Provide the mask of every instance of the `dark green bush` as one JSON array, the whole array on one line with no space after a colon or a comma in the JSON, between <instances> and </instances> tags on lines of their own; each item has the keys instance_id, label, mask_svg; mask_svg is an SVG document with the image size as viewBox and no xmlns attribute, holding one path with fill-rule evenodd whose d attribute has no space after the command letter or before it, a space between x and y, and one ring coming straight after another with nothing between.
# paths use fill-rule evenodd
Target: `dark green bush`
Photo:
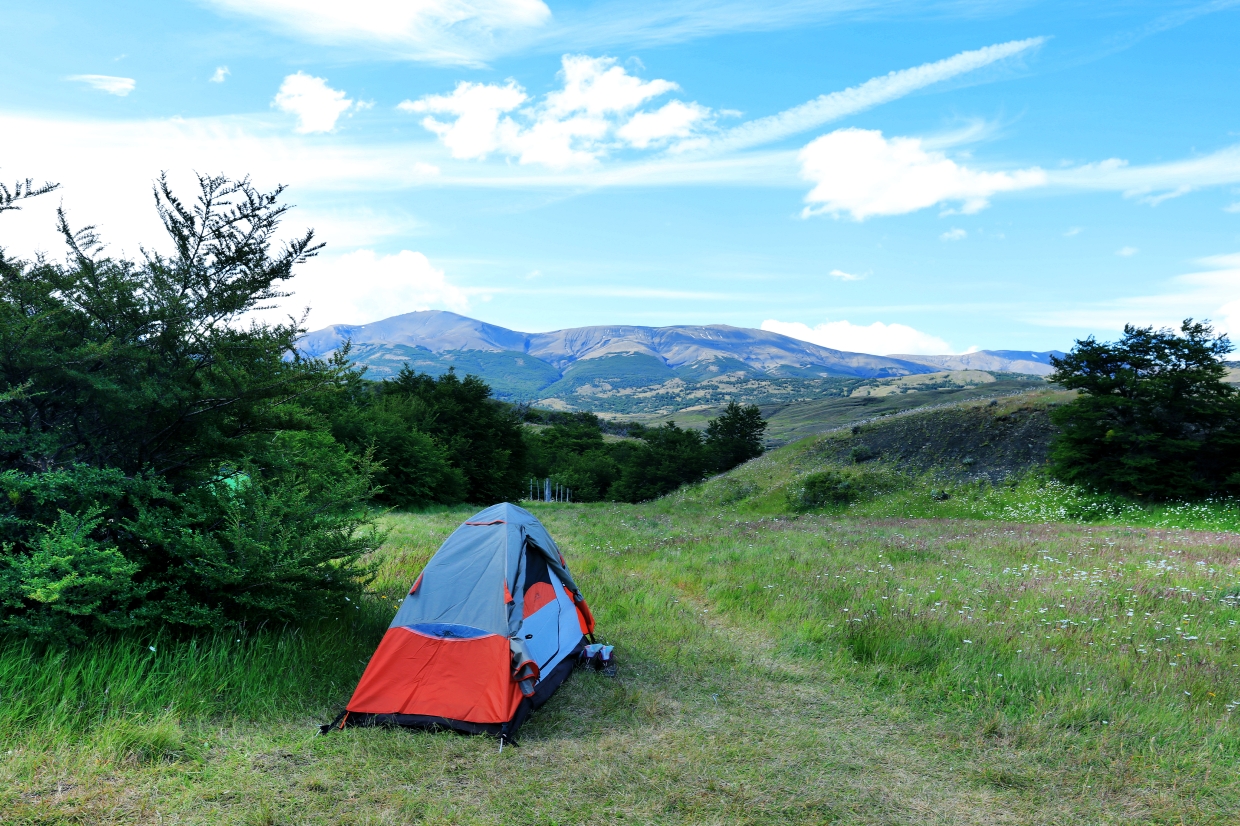
<instances>
[{"instance_id":1,"label":"dark green bush","mask_svg":"<svg viewBox=\"0 0 1240 826\"><path fill-rule=\"evenodd\" d=\"M372 492L373 461L336 442L312 402L357 378L344 361L302 360L295 351L298 325L244 324L243 316L274 298L296 264L317 252L310 232L276 249L274 237L286 207L279 204L280 190L262 194L246 182L200 176L196 202L183 204L162 179L155 188L157 204L173 253L168 257L148 252L138 261L108 257L91 229L73 232L62 212L59 225L68 248L67 261L17 261L0 254L0 525L0 629L42 639L80 639L99 631L152 625L217 626L248 620L288 621L325 613L363 586L367 572L359 560L377 541L366 506Z\"/></svg>"},{"instance_id":2,"label":"dark green bush","mask_svg":"<svg viewBox=\"0 0 1240 826\"><path fill-rule=\"evenodd\" d=\"M788 504L794 511L809 511L845 505L858 500L863 492L856 479L835 470L826 470L809 474L788 490Z\"/></svg>"},{"instance_id":3,"label":"dark green bush","mask_svg":"<svg viewBox=\"0 0 1240 826\"><path fill-rule=\"evenodd\" d=\"M850 451L850 458L854 464L860 464L871 460L877 458L878 454L874 451L867 447L859 445L853 447Z\"/></svg>"},{"instance_id":4,"label":"dark green bush","mask_svg":"<svg viewBox=\"0 0 1240 826\"><path fill-rule=\"evenodd\" d=\"M376 500L386 505L403 508L422 507L434 503L455 504L466 500L467 483L464 473L453 465L444 446L426 431L428 421L436 415L434 409L421 399L399 394L383 394L371 384L358 381L338 398L323 400L326 414L331 418L334 437L359 453L370 452L378 468L375 477L377 485Z\"/></svg>"}]
</instances>

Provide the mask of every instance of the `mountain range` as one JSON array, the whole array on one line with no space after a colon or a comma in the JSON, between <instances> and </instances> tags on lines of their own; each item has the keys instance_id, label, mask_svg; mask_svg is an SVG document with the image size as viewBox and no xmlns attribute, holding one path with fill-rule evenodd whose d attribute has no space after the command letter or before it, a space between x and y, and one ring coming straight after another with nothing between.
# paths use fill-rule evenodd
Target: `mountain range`
<instances>
[{"instance_id":1,"label":"mountain range","mask_svg":"<svg viewBox=\"0 0 1240 826\"><path fill-rule=\"evenodd\" d=\"M351 341L350 358L368 368L368 377L381 379L395 375L407 363L414 371L438 374L452 367L460 374L477 374L490 383L497 397L564 409L589 409L614 412L662 412L694 405L705 406L735 398L747 401L789 401L847 394L858 382L953 370L989 370L1045 375L1050 354L1021 351L982 351L960 356L873 355L836 350L767 331L720 325L653 327L625 325L590 326L539 333L519 332L449 312L421 310L362 325L335 325L306 334L298 344L307 357L326 357Z\"/></svg>"}]
</instances>

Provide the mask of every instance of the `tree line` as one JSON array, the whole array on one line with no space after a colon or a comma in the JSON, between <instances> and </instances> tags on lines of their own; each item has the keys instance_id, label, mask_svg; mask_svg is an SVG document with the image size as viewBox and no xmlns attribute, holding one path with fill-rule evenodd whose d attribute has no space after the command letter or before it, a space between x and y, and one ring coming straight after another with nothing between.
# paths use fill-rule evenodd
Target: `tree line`
<instances>
[{"instance_id":1,"label":"tree line","mask_svg":"<svg viewBox=\"0 0 1240 826\"><path fill-rule=\"evenodd\" d=\"M264 193L246 181L200 175L194 199L182 200L162 177L154 187L155 205L168 237L164 252L146 248L137 260L111 256L92 227L74 228L62 210L57 223L68 252L64 260L10 258L0 248L0 632L75 643L99 633L157 626L202 629L249 621L297 621L338 614L372 577L367 555L381 543L374 506L408 507L521 499L530 474L550 476L574 488L579 498L635 501L655 497L761 453L763 423L756 408L731 407L702 434L670 424L649 429L634 425L630 438L605 441L603 424L587 413L549 424L536 433L526 424L540 414L497 402L481 379L450 372L437 378L404 370L393 381L371 382L349 362L347 348L327 360L302 358L297 346L301 323L266 324L245 320L254 311L272 307L295 267L320 251L311 231L282 243L276 235L288 209L280 188ZM20 208L24 200L56 189L25 182L11 189L0 185L0 213Z\"/></svg>"}]
</instances>

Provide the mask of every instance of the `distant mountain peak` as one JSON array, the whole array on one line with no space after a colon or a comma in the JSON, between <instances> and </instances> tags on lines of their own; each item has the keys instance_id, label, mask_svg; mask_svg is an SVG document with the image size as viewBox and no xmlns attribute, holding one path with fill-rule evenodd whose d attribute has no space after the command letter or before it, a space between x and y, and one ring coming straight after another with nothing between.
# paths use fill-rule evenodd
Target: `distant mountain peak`
<instances>
[{"instance_id":1,"label":"distant mountain peak","mask_svg":"<svg viewBox=\"0 0 1240 826\"><path fill-rule=\"evenodd\" d=\"M446 311L417 311L362 325L335 325L306 334L300 341L300 351L311 357L327 356L351 339L354 345L399 345L424 348L436 353L459 350L524 353L552 365L562 373L578 361L621 355L642 355L654 357L673 368L711 359L733 359L763 373L785 368L816 371L821 375L869 377L930 372L926 365L901 357L888 357L835 350L768 331L722 325L682 325L663 327L628 325L597 325L530 334L508 329Z\"/></svg>"}]
</instances>

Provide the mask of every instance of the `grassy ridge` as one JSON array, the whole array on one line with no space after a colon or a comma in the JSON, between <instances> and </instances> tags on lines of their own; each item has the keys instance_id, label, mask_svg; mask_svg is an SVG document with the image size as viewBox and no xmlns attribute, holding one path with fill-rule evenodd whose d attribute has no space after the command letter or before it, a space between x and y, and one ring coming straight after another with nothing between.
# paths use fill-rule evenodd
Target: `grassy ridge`
<instances>
[{"instance_id":1,"label":"grassy ridge","mask_svg":"<svg viewBox=\"0 0 1240 826\"><path fill-rule=\"evenodd\" d=\"M883 395L848 395L783 403L758 401L768 425L767 437L774 445L783 445L861 422L924 408L1023 393L1045 398L1062 398L1064 394L1046 390L1044 381L1036 377L999 374L997 381L968 387L946 387ZM635 417L651 423L673 420L680 426L701 428L722 410L722 406L692 409L658 416Z\"/></svg>"},{"instance_id":2,"label":"grassy ridge","mask_svg":"<svg viewBox=\"0 0 1240 826\"><path fill-rule=\"evenodd\" d=\"M771 516L795 511L795 491L813 474L829 471L849 480L859 494L854 502L828 509L830 513L852 517L1001 520L1007 522L1061 522L1240 532L1240 502L1226 497L1190 503L1140 503L1058 483L1045 475L1046 456L1053 430L1047 416L1050 407L1062 401L1063 393L1027 394L880 419L861 426L801 440L704 483L673 495L674 501L733 513Z\"/></svg>"}]
</instances>

